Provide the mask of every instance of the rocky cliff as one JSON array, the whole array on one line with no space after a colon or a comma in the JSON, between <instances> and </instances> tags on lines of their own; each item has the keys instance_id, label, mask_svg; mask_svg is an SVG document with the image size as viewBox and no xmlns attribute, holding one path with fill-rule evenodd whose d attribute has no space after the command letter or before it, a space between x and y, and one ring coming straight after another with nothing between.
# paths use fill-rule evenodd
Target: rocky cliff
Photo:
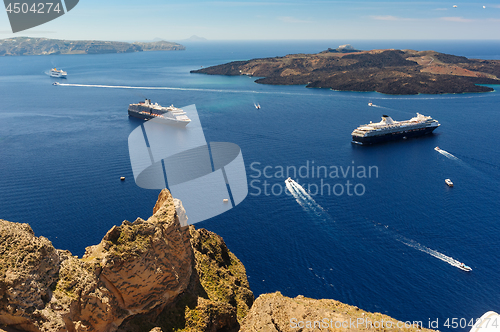
<instances>
[{"instance_id":1,"label":"rocky cliff","mask_svg":"<svg viewBox=\"0 0 500 332\"><path fill-rule=\"evenodd\" d=\"M428 322L402 322L380 313L370 313L356 307L348 305L338 301L327 299L316 300L300 296L293 298L286 297L277 292L272 294L265 294L258 297L249 313L244 320L240 332L286 332L299 331L303 332L322 331L403 331L409 332L424 331L434 331L422 327Z\"/></svg>"},{"instance_id":2,"label":"rocky cliff","mask_svg":"<svg viewBox=\"0 0 500 332\"><path fill-rule=\"evenodd\" d=\"M35 236L29 225L0 220L0 324L26 331L147 331L158 326L166 331L214 331L218 330L235 331L239 329L239 321L246 315L253 301L243 265L227 248L220 236L202 229L197 230L192 227L181 227L173 199L168 191L164 190L160 194L152 215L148 220L124 221L122 225L113 227L98 245L87 248L84 256L80 259L63 250L56 250L47 238Z\"/></svg>"},{"instance_id":3,"label":"rocky cliff","mask_svg":"<svg viewBox=\"0 0 500 332\"><path fill-rule=\"evenodd\" d=\"M186 217L180 201L174 199L166 189L159 196L151 217L147 220L126 221L108 231L99 244L88 248L81 259L67 251L55 249L47 238L35 236L29 225L0 220L0 332L32 331L37 332L108 332L112 331L125 332L274 332L332 330L339 331L378 331L386 329L392 331L430 331L416 326L404 327L403 323L379 313L371 313L334 300L316 300L299 296L292 299L278 293L261 295L255 302L248 283L244 266L228 249L221 237L209 231L186 226Z\"/></svg>"}]
</instances>

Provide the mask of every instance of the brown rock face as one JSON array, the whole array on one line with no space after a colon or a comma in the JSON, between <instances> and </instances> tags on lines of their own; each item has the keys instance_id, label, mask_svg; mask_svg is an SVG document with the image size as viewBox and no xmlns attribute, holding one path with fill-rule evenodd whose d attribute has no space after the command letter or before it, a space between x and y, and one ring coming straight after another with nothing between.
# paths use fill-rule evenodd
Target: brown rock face
<instances>
[{"instance_id":1,"label":"brown rock face","mask_svg":"<svg viewBox=\"0 0 500 332\"><path fill-rule=\"evenodd\" d=\"M90 282L91 287L82 291L79 296L81 305L65 315L71 322L77 322L74 327L78 331L113 331L127 318L168 304L187 288L192 271L193 257L187 229L181 230L175 210L173 199L168 191L161 191L154 213L147 221L138 219L132 223L126 221L119 227L114 226L104 237L100 244L88 248L82 260L86 269L90 268L95 279Z\"/></svg>"},{"instance_id":2,"label":"brown rock face","mask_svg":"<svg viewBox=\"0 0 500 332\"><path fill-rule=\"evenodd\" d=\"M87 248L82 260L72 256L69 252L57 251L47 239L35 237L29 225L11 223L1 220L0 225L1 232L0 299L0 323L31 331L115 331L125 318L166 306L185 290L190 282L194 263L188 228L180 228L172 196L165 189L160 195L154 215L146 221L139 219L132 223L125 220L121 226L114 226L98 245Z\"/></svg>"},{"instance_id":3,"label":"brown rock face","mask_svg":"<svg viewBox=\"0 0 500 332\"><path fill-rule=\"evenodd\" d=\"M15 325L28 331L38 331L39 329L33 322L33 317L46 307L52 296L51 288L57 283L60 263L60 253L54 248L49 240L43 237L37 238L29 225L9 222L4 220L0 220L0 324ZM51 324L41 321L41 326L54 327L63 326L62 319L53 320Z\"/></svg>"},{"instance_id":4,"label":"brown rock face","mask_svg":"<svg viewBox=\"0 0 500 332\"><path fill-rule=\"evenodd\" d=\"M56 250L48 239L35 236L29 225L0 220L0 324L25 331L89 332L94 331L173 331L238 331L239 323L246 314L253 302L253 295L249 288L245 270L242 263L229 251L221 237L206 230L195 230L194 226L184 227L187 218L181 202L173 199L168 190L163 190L160 194L151 217L146 221L140 218L133 222L124 221L122 225L112 227L98 245L88 247L83 258L79 259L67 251Z\"/></svg>"},{"instance_id":5,"label":"brown rock face","mask_svg":"<svg viewBox=\"0 0 500 332\"><path fill-rule=\"evenodd\" d=\"M434 331L421 327L428 322L421 322L421 326L417 323L412 326L406 326L401 322L383 314L366 312L357 307L348 305L335 300L325 299L317 300L298 296L294 298L285 297L280 292L269 294L264 294L258 297L243 322L240 332L277 332L300 331L304 332L321 331L411 331Z\"/></svg>"},{"instance_id":6,"label":"brown rock face","mask_svg":"<svg viewBox=\"0 0 500 332\"><path fill-rule=\"evenodd\" d=\"M222 238L216 234L203 229L196 230L193 226L188 226L195 260L193 273L187 290L176 298L174 302L166 306L160 314L152 313L132 317L123 323L117 331L121 332L140 331L148 332L154 327L161 327L162 331L202 332L214 332L218 331L235 332L239 330L240 323L250 309L254 299L248 283L245 269L242 263L229 251Z\"/></svg>"}]
</instances>

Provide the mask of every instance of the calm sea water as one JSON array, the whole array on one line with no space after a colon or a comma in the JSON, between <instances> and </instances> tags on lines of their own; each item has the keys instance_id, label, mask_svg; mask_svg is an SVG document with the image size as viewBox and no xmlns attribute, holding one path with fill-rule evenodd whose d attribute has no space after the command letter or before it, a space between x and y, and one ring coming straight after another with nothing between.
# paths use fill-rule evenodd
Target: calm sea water
<instances>
[{"instance_id":1,"label":"calm sea water","mask_svg":"<svg viewBox=\"0 0 500 332\"><path fill-rule=\"evenodd\" d=\"M188 73L193 69L229 61L298 53L315 53L347 41L317 41L313 42L226 42L187 45L187 51L102 55L0 57L0 219L30 223L36 234L50 239L56 247L82 255L85 247L99 242L107 230L124 220L150 217L158 191L141 189L135 185L129 161L127 139L131 131L142 122L127 117L127 105L147 97L164 105L196 105L208 140L234 142L241 147L247 168L250 195L238 207L224 214L198 224L223 236L229 247L245 264L252 289L256 295L279 290L286 296L304 295L315 298L333 298L367 310L381 312L405 321L439 321L441 330L447 318L475 318L490 310L500 311L500 283L499 199L500 155L497 132L500 121L500 95L498 91L482 94L391 96L374 93L337 92L294 86L268 86L255 84L253 78L208 76ZM379 119L384 113L400 121L414 116L416 111L434 117L442 124L432 136L370 147L355 146L350 143L350 132L358 125ZM476 42L360 41L352 44L359 49L392 48L433 49L442 52L479 58L500 59L500 42ZM309 178L295 177L299 182L312 185L309 189L315 202L278 193L285 186L278 167L300 167L309 164ZM69 72L67 83L141 86L182 88L178 90L132 90L54 86L46 73L54 65ZM336 178L312 176L312 164L320 167L377 167L370 179L351 176ZM347 179L364 195L326 193L315 195L315 185L327 184L348 190ZM464 262L474 269L470 274L446 263L446 256ZM436 145L454 155L449 157L433 150ZM456 182L453 189L443 183L446 177ZM259 111L254 108L253 102L263 106ZM267 166L267 177L259 173ZM377 107L367 107L371 100Z\"/></svg>"}]
</instances>

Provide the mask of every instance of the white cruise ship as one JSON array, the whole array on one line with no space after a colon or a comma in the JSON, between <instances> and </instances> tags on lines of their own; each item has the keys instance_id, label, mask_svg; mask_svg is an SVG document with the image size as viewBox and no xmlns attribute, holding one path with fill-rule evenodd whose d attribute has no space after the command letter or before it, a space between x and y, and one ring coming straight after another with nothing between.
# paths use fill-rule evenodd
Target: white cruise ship
<instances>
[{"instance_id":1,"label":"white cruise ship","mask_svg":"<svg viewBox=\"0 0 500 332\"><path fill-rule=\"evenodd\" d=\"M67 76L67 72L62 70L57 70L56 68L52 68L54 69L51 69L50 74L51 77L62 78L66 78Z\"/></svg>"},{"instance_id":2,"label":"white cruise ship","mask_svg":"<svg viewBox=\"0 0 500 332\"><path fill-rule=\"evenodd\" d=\"M150 99L146 99L145 102L140 102L136 104L130 104L128 110L129 117L131 116L142 119L147 120L154 118L165 120L165 122L169 124L181 126L185 126L191 122L191 120L183 110L172 105L168 107L164 107L156 103L152 104Z\"/></svg>"},{"instance_id":3,"label":"white cruise ship","mask_svg":"<svg viewBox=\"0 0 500 332\"><path fill-rule=\"evenodd\" d=\"M405 121L395 121L390 117L384 114L380 122L367 124L360 126L352 132L352 142L363 145L373 144L390 140L400 139L404 139L412 137L425 135L433 132L440 125L437 120L432 119L432 117L417 113L417 116Z\"/></svg>"}]
</instances>

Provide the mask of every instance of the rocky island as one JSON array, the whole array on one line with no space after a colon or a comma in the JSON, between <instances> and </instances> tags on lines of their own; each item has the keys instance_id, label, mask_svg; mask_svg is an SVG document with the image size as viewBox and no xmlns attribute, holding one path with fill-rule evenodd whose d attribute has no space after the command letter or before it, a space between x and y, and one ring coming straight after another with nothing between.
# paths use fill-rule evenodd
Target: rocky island
<instances>
[{"instance_id":1,"label":"rocky island","mask_svg":"<svg viewBox=\"0 0 500 332\"><path fill-rule=\"evenodd\" d=\"M151 217L146 220L139 218L133 222L125 221L119 226L113 226L99 244L87 248L83 258L74 257L69 251L55 249L50 241L42 236L37 238L29 225L0 220L0 331L61 332L112 332L162 332L245 332L318 331L317 326L306 327L324 319L333 323L361 319L367 322L390 322L392 331L431 331L420 327L398 328L398 321L380 313L371 313L334 300L316 300L299 296L293 299L278 293L260 295L254 302L243 264L228 249L221 237L204 229L196 229L192 226L180 226L185 213L181 202L173 198L165 188L159 195ZM341 326L335 331L355 331L351 326ZM368 325L363 331L377 331L382 329Z\"/></svg>"},{"instance_id":2,"label":"rocky island","mask_svg":"<svg viewBox=\"0 0 500 332\"><path fill-rule=\"evenodd\" d=\"M401 95L482 92L494 91L494 88L477 84L500 84L500 60L488 60L472 59L431 51L385 49L366 51L355 50L351 45L343 45L336 49L331 49L315 54L296 54L280 57L256 59L245 61L237 61L191 71L193 73L200 73L212 75L226 75L230 76L245 75L257 77L256 83L278 85L304 85L309 88L326 88L342 91L374 91L387 94Z\"/></svg>"},{"instance_id":3,"label":"rocky island","mask_svg":"<svg viewBox=\"0 0 500 332\"><path fill-rule=\"evenodd\" d=\"M171 42L164 41L148 42L150 43L140 42L131 43L107 41L85 40L65 40L42 38L19 37L0 40L0 56L33 55L79 54L94 54L117 53L126 53L148 51L159 51L186 50L183 45Z\"/></svg>"}]
</instances>

